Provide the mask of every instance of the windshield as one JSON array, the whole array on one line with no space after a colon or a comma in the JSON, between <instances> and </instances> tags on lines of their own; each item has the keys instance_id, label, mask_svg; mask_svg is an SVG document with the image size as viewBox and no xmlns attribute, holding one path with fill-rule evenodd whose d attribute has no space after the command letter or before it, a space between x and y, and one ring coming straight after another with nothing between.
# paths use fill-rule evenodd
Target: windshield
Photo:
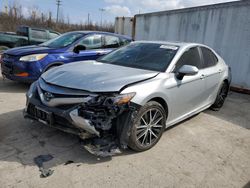
<instances>
[{"instance_id":1,"label":"windshield","mask_svg":"<svg viewBox=\"0 0 250 188\"><path fill-rule=\"evenodd\" d=\"M67 33L65 34L64 34L58 37L48 41L41 44L39 45L41 46L45 46L51 48L62 48L70 45L85 35L82 33Z\"/></svg>"},{"instance_id":2,"label":"windshield","mask_svg":"<svg viewBox=\"0 0 250 188\"><path fill-rule=\"evenodd\" d=\"M151 70L160 72L164 72L167 68L175 55L178 49L178 46L160 44L154 43L133 43L131 44L126 46L112 52L98 59L97 61L105 63L113 64L130 67Z\"/></svg>"}]
</instances>

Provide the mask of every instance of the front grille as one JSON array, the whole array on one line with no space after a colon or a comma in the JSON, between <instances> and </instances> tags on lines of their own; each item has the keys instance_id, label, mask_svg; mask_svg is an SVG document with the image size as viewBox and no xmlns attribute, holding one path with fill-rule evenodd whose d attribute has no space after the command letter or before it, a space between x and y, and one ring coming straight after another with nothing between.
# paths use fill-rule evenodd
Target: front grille
<instances>
[{"instance_id":1,"label":"front grille","mask_svg":"<svg viewBox=\"0 0 250 188\"><path fill-rule=\"evenodd\" d=\"M45 90L40 87L41 91L44 93L49 92L47 93L51 93L55 98L76 98L83 97L84 98L90 96L88 95L70 95L66 94L68 95L64 94L61 94L55 93L48 91Z\"/></svg>"},{"instance_id":2,"label":"front grille","mask_svg":"<svg viewBox=\"0 0 250 188\"><path fill-rule=\"evenodd\" d=\"M30 103L27 110L28 114L29 114L34 117L41 120L45 121L50 124L51 122L51 113L45 111L36 107L35 105L31 104Z\"/></svg>"},{"instance_id":3,"label":"front grille","mask_svg":"<svg viewBox=\"0 0 250 188\"><path fill-rule=\"evenodd\" d=\"M2 62L1 65L1 69L2 73L3 73L8 75L13 73L13 70L12 65L9 65L4 62Z\"/></svg>"}]
</instances>

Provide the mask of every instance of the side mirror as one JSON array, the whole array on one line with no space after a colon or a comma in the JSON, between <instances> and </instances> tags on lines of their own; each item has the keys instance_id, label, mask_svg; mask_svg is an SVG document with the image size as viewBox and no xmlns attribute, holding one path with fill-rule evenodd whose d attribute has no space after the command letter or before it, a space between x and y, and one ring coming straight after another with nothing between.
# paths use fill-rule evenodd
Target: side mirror
<instances>
[{"instance_id":1,"label":"side mirror","mask_svg":"<svg viewBox=\"0 0 250 188\"><path fill-rule=\"evenodd\" d=\"M86 50L86 46L82 45L78 45L74 47L73 52L78 54L81 52L79 51L83 51Z\"/></svg>"},{"instance_id":2,"label":"side mirror","mask_svg":"<svg viewBox=\"0 0 250 188\"><path fill-rule=\"evenodd\" d=\"M197 74L199 70L198 69L196 66L187 65L183 65L177 72L176 75L177 79L182 80L184 76L191 76Z\"/></svg>"}]
</instances>

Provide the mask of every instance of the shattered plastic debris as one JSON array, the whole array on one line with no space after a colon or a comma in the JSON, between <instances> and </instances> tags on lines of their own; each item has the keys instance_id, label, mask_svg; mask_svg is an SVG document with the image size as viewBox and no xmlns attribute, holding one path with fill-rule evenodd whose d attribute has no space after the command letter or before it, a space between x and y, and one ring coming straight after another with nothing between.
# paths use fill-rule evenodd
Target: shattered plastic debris
<instances>
[{"instance_id":1,"label":"shattered plastic debris","mask_svg":"<svg viewBox=\"0 0 250 188\"><path fill-rule=\"evenodd\" d=\"M51 160L54 158L52 155L48 154L49 155L40 155L34 158L35 165L36 164L39 168L40 173L41 171L40 177L43 178L47 177L53 174L54 170L49 169L45 169L43 165L43 163Z\"/></svg>"},{"instance_id":2,"label":"shattered plastic debris","mask_svg":"<svg viewBox=\"0 0 250 188\"><path fill-rule=\"evenodd\" d=\"M107 150L107 148L101 148L99 145L99 147L94 145L88 144L87 145L83 145L84 148L90 153L97 156L102 157L110 157L115 155L120 154L122 153L120 149L121 148L116 147L110 148Z\"/></svg>"}]
</instances>

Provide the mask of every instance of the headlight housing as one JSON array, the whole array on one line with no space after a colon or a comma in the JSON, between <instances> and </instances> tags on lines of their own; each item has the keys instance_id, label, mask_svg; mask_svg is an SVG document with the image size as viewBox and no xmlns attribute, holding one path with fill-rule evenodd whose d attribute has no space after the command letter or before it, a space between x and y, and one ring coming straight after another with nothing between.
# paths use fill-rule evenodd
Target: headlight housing
<instances>
[{"instance_id":1,"label":"headlight housing","mask_svg":"<svg viewBox=\"0 0 250 188\"><path fill-rule=\"evenodd\" d=\"M114 97L113 98L113 103L119 105L125 104L129 103L136 94L137 93L133 92L131 93L121 94Z\"/></svg>"},{"instance_id":2,"label":"headlight housing","mask_svg":"<svg viewBox=\"0 0 250 188\"><path fill-rule=\"evenodd\" d=\"M36 89L37 85L37 81L35 82L33 82L30 87L27 93L26 94L27 98L32 98L33 94Z\"/></svg>"},{"instance_id":3,"label":"headlight housing","mask_svg":"<svg viewBox=\"0 0 250 188\"><path fill-rule=\"evenodd\" d=\"M19 59L21 61L29 62L38 61L42 59L48 55L47 53L44 53L40 54L35 54L24 56Z\"/></svg>"}]
</instances>

